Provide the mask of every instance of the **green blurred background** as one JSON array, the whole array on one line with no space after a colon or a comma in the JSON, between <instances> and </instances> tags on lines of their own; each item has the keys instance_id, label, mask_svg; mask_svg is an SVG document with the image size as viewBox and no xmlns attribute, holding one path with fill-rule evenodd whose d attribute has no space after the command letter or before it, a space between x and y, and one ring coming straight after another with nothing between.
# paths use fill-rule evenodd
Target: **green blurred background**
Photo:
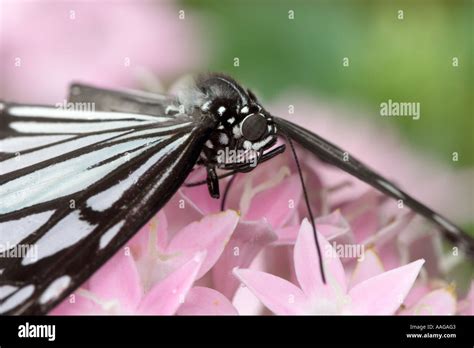
<instances>
[{"instance_id":1,"label":"green blurred background","mask_svg":"<svg viewBox=\"0 0 474 348\"><path fill-rule=\"evenodd\" d=\"M474 0L422 1L282 0L278 1L262 0L186 0L183 4L201 13L207 27L206 36L212 39L209 70L227 72L254 89L266 99L275 97L289 89L298 89L321 98L354 107L359 105L374 122L389 123L397 128L409 143L428 155L451 166L470 167L474 166L474 69L474 28ZM379 116L381 102L389 100L404 102L419 102L421 106L421 118L415 121L408 117L383 118ZM466 280L472 279L472 266L467 263L457 267L452 279L468 287ZM465 229L474 236L474 225L464 225ZM452 162L452 152L459 152L459 161ZM240 58L240 67L234 67L234 57ZM349 67L343 66L343 57L349 57ZM294 21L288 18L290 10L294 11ZM458 58L458 67L453 66L453 57ZM361 112L355 112L353 117L363 117ZM399 10L403 10L403 19L399 19Z\"/></svg>"},{"instance_id":2,"label":"green blurred background","mask_svg":"<svg viewBox=\"0 0 474 348\"><path fill-rule=\"evenodd\" d=\"M225 71L255 88L266 98L271 98L290 88L299 88L323 98L365 106L374 122L387 121L379 116L380 103L388 100L421 103L421 118L417 121L404 117L391 118L391 124L397 126L408 141L442 161L453 165L452 152L459 152L459 161L454 165L467 167L474 165L473 60L473 1L321 1L217 0L186 0L182 5L201 13L207 26L206 35L211 38L210 70ZM350 67L343 67L343 57L350 58ZM240 67L233 67L234 57L240 57ZM453 68L453 57L458 57L459 65ZM290 10L294 11L294 20L288 19ZM399 10L403 10L403 20L398 19Z\"/></svg>"}]
</instances>

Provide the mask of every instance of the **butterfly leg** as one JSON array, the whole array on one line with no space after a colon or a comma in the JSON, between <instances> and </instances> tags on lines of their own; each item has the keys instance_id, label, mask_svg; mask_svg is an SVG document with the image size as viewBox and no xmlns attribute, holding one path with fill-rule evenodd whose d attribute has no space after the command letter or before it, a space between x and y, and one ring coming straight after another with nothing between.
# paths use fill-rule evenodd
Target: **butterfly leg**
<instances>
[{"instance_id":1,"label":"butterfly leg","mask_svg":"<svg viewBox=\"0 0 474 348\"><path fill-rule=\"evenodd\" d=\"M254 169L256 167L249 164L240 166L238 170L232 171L229 173L234 174L228 182L225 188L223 196L221 203L221 211L225 211L225 205L227 196L231 186L236 178L238 172L248 172ZM263 154L259 159L258 163L262 163L284 152L286 147L284 143L283 145L277 147L268 152Z\"/></svg>"},{"instance_id":2,"label":"butterfly leg","mask_svg":"<svg viewBox=\"0 0 474 348\"><path fill-rule=\"evenodd\" d=\"M256 166L252 166L251 163L245 163L234 165L233 163L231 164L225 164L220 168L223 169L235 169L231 172L233 173L238 172L248 172L256 168ZM286 146L284 144L282 145L277 147L262 155L258 161L258 164L265 162L282 153L285 151Z\"/></svg>"},{"instance_id":3,"label":"butterfly leg","mask_svg":"<svg viewBox=\"0 0 474 348\"><path fill-rule=\"evenodd\" d=\"M286 146L283 144L262 155L259 161L259 164L265 162L278 155L285 151ZM246 164L242 164L238 166L236 170L232 170L226 173L217 176L218 179L222 179L240 172L247 172L254 168ZM194 182L186 183L183 185L186 187L193 187L202 185L207 183L209 180L202 180ZM229 170L234 167L233 166L225 166L220 169L227 169Z\"/></svg>"},{"instance_id":4,"label":"butterfly leg","mask_svg":"<svg viewBox=\"0 0 474 348\"><path fill-rule=\"evenodd\" d=\"M281 145L263 154L259 159L258 164L265 162L271 159L284 152L286 148L286 145L284 144Z\"/></svg>"},{"instance_id":5,"label":"butterfly leg","mask_svg":"<svg viewBox=\"0 0 474 348\"><path fill-rule=\"evenodd\" d=\"M208 166L207 169L207 183L209 192L212 198L218 198L220 197L219 186L219 179L216 173L215 167Z\"/></svg>"}]
</instances>

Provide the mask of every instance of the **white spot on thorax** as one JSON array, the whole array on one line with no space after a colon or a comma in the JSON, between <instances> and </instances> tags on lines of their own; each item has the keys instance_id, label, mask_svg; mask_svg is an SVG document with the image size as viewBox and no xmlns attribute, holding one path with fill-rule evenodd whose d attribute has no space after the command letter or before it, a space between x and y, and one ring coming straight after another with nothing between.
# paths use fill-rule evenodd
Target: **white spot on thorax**
<instances>
[{"instance_id":1,"label":"white spot on thorax","mask_svg":"<svg viewBox=\"0 0 474 348\"><path fill-rule=\"evenodd\" d=\"M225 145L227 145L229 143L229 139L227 135L228 134L222 133L220 133L219 138L219 140L220 144Z\"/></svg>"},{"instance_id":2,"label":"white spot on thorax","mask_svg":"<svg viewBox=\"0 0 474 348\"><path fill-rule=\"evenodd\" d=\"M206 112L207 111L209 110L211 103L211 101L209 101L205 102L201 107L201 110Z\"/></svg>"},{"instance_id":3,"label":"white spot on thorax","mask_svg":"<svg viewBox=\"0 0 474 348\"><path fill-rule=\"evenodd\" d=\"M241 108L240 113L244 114L249 112L249 110L248 106L245 106Z\"/></svg>"},{"instance_id":4,"label":"white spot on thorax","mask_svg":"<svg viewBox=\"0 0 474 348\"><path fill-rule=\"evenodd\" d=\"M237 139L241 137L242 135L241 130L239 126L240 125L235 125L237 126L234 126L232 130L233 130L234 137Z\"/></svg>"},{"instance_id":5,"label":"white spot on thorax","mask_svg":"<svg viewBox=\"0 0 474 348\"><path fill-rule=\"evenodd\" d=\"M220 106L217 111L220 117L221 116L222 116L226 110L227 109L223 106Z\"/></svg>"}]
</instances>

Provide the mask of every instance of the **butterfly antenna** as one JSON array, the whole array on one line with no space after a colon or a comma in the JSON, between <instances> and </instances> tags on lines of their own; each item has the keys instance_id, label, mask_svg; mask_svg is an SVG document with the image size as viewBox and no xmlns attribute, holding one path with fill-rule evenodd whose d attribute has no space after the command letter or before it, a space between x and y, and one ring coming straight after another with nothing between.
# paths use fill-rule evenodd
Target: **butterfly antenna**
<instances>
[{"instance_id":1,"label":"butterfly antenna","mask_svg":"<svg viewBox=\"0 0 474 348\"><path fill-rule=\"evenodd\" d=\"M290 136L284 134L287 139L294 157L300 179L302 187L304 197L307 209L312 227L318 256L320 271L323 283L326 284L326 280L321 251L317 235L315 223L313 214L311 209L307 191L305 186L301 168L296 151Z\"/></svg>"}]
</instances>

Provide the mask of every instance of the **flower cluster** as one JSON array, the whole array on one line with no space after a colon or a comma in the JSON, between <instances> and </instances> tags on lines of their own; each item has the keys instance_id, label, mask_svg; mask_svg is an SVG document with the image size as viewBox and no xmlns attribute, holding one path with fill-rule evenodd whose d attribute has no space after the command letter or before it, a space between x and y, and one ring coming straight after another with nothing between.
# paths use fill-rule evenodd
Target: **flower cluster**
<instances>
[{"instance_id":1,"label":"flower cluster","mask_svg":"<svg viewBox=\"0 0 474 348\"><path fill-rule=\"evenodd\" d=\"M245 314L440 314L473 313L473 289L462 301L458 301L454 285L443 280L445 255L441 251L439 234L407 209L370 188L356 196L346 188L355 185L355 180L345 175L339 183L325 183L322 173L328 167L299 149L302 158L305 183L309 189L311 205L317 215L316 224L327 282L322 283L312 227L306 219L306 207L302 198L302 187L290 154L285 154L259 166L250 173L238 174L230 188L225 211L220 212L220 201L210 198L206 185L195 187L182 187L165 207L112 259L79 289L54 310L52 314L129 314L170 315L217 314L222 315ZM187 179L191 183L203 178L204 172L197 168Z\"/></svg>"}]
</instances>

